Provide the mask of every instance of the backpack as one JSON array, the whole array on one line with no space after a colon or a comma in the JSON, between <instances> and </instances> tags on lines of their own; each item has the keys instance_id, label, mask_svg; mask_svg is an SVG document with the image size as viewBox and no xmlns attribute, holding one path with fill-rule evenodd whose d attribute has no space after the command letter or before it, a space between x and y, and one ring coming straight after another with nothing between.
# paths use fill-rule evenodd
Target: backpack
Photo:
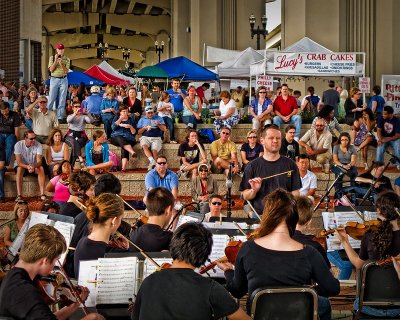
<instances>
[{"instance_id":1,"label":"backpack","mask_svg":"<svg viewBox=\"0 0 400 320\"><path fill-rule=\"evenodd\" d=\"M213 133L212 129L208 128L202 128L204 129L199 129L197 132L199 138L199 142L203 144L208 144L213 142L214 141L215 141L214 133Z\"/></svg>"}]
</instances>

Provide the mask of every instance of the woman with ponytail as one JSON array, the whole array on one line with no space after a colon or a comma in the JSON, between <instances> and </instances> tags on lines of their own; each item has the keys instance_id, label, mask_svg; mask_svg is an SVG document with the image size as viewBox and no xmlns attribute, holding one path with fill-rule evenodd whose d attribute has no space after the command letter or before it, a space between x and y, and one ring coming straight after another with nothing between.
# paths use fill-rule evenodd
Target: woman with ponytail
<instances>
[{"instance_id":1,"label":"woman with ponytail","mask_svg":"<svg viewBox=\"0 0 400 320\"><path fill-rule=\"evenodd\" d=\"M127 241L123 241L122 246L125 249L119 248L114 248L109 246L110 238L117 230L121 223L124 210L124 205L122 200L117 195L110 193L103 193L98 196L90 199L87 203L86 214L92 225L92 230L90 234L79 241L75 251L74 260L74 272L77 279L79 275L79 262L85 260L94 260L99 258L103 258L105 253L113 251L119 252L127 251L129 247L129 243Z\"/></svg>"}]
</instances>

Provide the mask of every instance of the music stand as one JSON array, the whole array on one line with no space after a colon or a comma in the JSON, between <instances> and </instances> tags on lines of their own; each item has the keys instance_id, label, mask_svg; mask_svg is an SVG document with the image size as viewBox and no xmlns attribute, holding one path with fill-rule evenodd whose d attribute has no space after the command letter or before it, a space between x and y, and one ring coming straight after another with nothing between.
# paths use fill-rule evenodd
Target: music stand
<instances>
[{"instance_id":1,"label":"music stand","mask_svg":"<svg viewBox=\"0 0 400 320\"><path fill-rule=\"evenodd\" d=\"M314 208L313 212L315 212L319 207L321 203L325 200L326 202L326 209L328 209L330 200L329 195L330 192L336 183L340 178L344 176L345 173L341 171L339 174L332 183L326 191L323 197L322 196L318 203Z\"/></svg>"}]
</instances>

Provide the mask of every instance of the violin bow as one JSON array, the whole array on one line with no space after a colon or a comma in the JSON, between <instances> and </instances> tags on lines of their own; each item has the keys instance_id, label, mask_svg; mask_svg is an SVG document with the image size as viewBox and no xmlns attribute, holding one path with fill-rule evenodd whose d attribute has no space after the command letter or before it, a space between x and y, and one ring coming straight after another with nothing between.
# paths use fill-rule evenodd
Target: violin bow
<instances>
[{"instance_id":1,"label":"violin bow","mask_svg":"<svg viewBox=\"0 0 400 320\"><path fill-rule=\"evenodd\" d=\"M400 217L400 212L399 208L396 207L394 208L399 217Z\"/></svg>"},{"instance_id":2,"label":"violin bow","mask_svg":"<svg viewBox=\"0 0 400 320\"><path fill-rule=\"evenodd\" d=\"M233 221L233 223L236 227L242 234L243 235L246 237L247 237L247 235L244 231L236 221Z\"/></svg>"},{"instance_id":3,"label":"violin bow","mask_svg":"<svg viewBox=\"0 0 400 320\"><path fill-rule=\"evenodd\" d=\"M348 196L344 195L341 197L346 201L347 201L351 209L361 218L364 223L365 221L365 219L364 214L363 214L356 209L351 202L347 197Z\"/></svg>"},{"instance_id":4,"label":"violin bow","mask_svg":"<svg viewBox=\"0 0 400 320\"><path fill-rule=\"evenodd\" d=\"M287 171L276 174L262 178L261 180L264 180L272 178L278 176L287 174L288 176L289 177L290 177L293 171L294 170L291 170Z\"/></svg>"},{"instance_id":5,"label":"violin bow","mask_svg":"<svg viewBox=\"0 0 400 320\"><path fill-rule=\"evenodd\" d=\"M260 216L254 208L249 200L246 200L247 203L253 211L256 216L259 220L260 221L261 221L261 217Z\"/></svg>"},{"instance_id":6,"label":"violin bow","mask_svg":"<svg viewBox=\"0 0 400 320\"><path fill-rule=\"evenodd\" d=\"M116 196L122 200L125 205L126 205L135 212L139 215L139 218L144 215L142 214L131 205L120 196L121 195L115 194Z\"/></svg>"}]
</instances>

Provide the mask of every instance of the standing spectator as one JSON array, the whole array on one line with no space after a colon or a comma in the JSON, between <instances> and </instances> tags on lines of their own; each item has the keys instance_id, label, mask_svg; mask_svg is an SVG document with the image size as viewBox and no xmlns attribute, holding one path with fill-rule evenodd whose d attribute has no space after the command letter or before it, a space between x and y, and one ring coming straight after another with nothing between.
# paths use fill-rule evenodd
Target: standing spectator
<instances>
[{"instance_id":1,"label":"standing spectator","mask_svg":"<svg viewBox=\"0 0 400 320\"><path fill-rule=\"evenodd\" d=\"M40 192L41 196L40 199L45 202L46 196L44 195L45 181L45 173L42 164L42 147L41 143L37 142L35 133L31 130L24 132L24 140L18 141L15 145L14 149L15 159L14 170L16 171L17 201L22 199L22 190L23 176L30 175L37 176L38 178Z\"/></svg>"},{"instance_id":2,"label":"standing spectator","mask_svg":"<svg viewBox=\"0 0 400 320\"><path fill-rule=\"evenodd\" d=\"M338 120L341 122L339 123L344 123L346 115L346 111L345 110L344 105L348 97L348 91L345 89L341 91L340 96L340 100L338 108Z\"/></svg>"},{"instance_id":3,"label":"standing spectator","mask_svg":"<svg viewBox=\"0 0 400 320\"><path fill-rule=\"evenodd\" d=\"M223 127L227 127L231 128L239 123L240 118L236 107L235 102L231 97L230 93L227 91L223 91L219 94L221 99L219 109L214 111L216 115L215 117L214 126L218 135Z\"/></svg>"},{"instance_id":4,"label":"standing spectator","mask_svg":"<svg viewBox=\"0 0 400 320\"><path fill-rule=\"evenodd\" d=\"M119 103L116 99L116 92L115 88L109 86L106 90L106 96L107 97L102 100L101 108L102 116L101 114L103 125L104 123L104 128L108 141L111 137L112 129L111 127L114 116L117 112L119 107Z\"/></svg>"},{"instance_id":5,"label":"standing spectator","mask_svg":"<svg viewBox=\"0 0 400 320\"><path fill-rule=\"evenodd\" d=\"M162 147L162 142L161 138L166 129L163 119L159 116L154 114L153 107L147 106L145 109L145 116L140 119L137 125L138 133L142 135L140 139L140 145L149 161L148 172L155 166L155 160L158 154Z\"/></svg>"},{"instance_id":6,"label":"standing spectator","mask_svg":"<svg viewBox=\"0 0 400 320\"><path fill-rule=\"evenodd\" d=\"M159 86L155 85L154 85L151 92L151 96L152 102L153 104L157 104L161 96L161 91Z\"/></svg>"},{"instance_id":7,"label":"standing spectator","mask_svg":"<svg viewBox=\"0 0 400 320\"><path fill-rule=\"evenodd\" d=\"M282 84L281 94L277 96L273 103L275 115L273 119L273 123L279 127L284 123L291 123L296 127L295 140L298 141L300 137L301 131L301 126L302 122L301 117L297 115L298 109L296 99L292 96L289 95L288 86L287 84Z\"/></svg>"},{"instance_id":8,"label":"standing spectator","mask_svg":"<svg viewBox=\"0 0 400 320\"><path fill-rule=\"evenodd\" d=\"M299 109L300 107L301 109L301 101L300 99L301 95L301 91L297 90L295 90L293 91L293 95L295 98Z\"/></svg>"},{"instance_id":9,"label":"standing spectator","mask_svg":"<svg viewBox=\"0 0 400 320\"><path fill-rule=\"evenodd\" d=\"M294 161L296 161L299 156L300 152L299 151L299 143L294 139L295 137L295 130L296 130L294 125L291 124L286 126L285 131L285 137L283 138L281 143L280 154L293 160Z\"/></svg>"},{"instance_id":10,"label":"standing spectator","mask_svg":"<svg viewBox=\"0 0 400 320\"><path fill-rule=\"evenodd\" d=\"M170 101L170 97L168 93L166 92L162 92L161 95L160 100L158 103L157 110L158 114L164 121L169 130L170 136L169 135L169 140L170 144L176 144L174 132L174 125L172 115L173 117L174 111L174 107L172 103ZM164 140L164 137L161 138Z\"/></svg>"},{"instance_id":11,"label":"standing spectator","mask_svg":"<svg viewBox=\"0 0 400 320\"><path fill-rule=\"evenodd\" d=\"M137 91L135 87L129 87L128 92L128 96L123 99L123 105L128 106L129 108L129 113L132 114L138 119L142 116L142 111L141 100L137 98Z\"/></svg>"},{"instance_id":12,"label":"standing spectator","mask_svg":"<svg viewBox=\"0 0 400 320\"><path fill-rule=\"evenodd\" d=\"M306 112L310 114L314 114L315 115L319 111L320 97L316 95L314 95L315 91L314 87L310 86L307 90L309 94L304 97L301 104L301 108L302 112Z\"/></svg>"},{"instance_id":13,"label":"standing spectator","mask_svg":"<svg viewBox=\"0 0 400 320\"><path fill-rule=\"evenodd\" d=\"M183 101L188 93L184 90L180 90L180 81L177 79L173 79L172 82L172 88L168 90L167 91L167 92L170 96L170 100L174 107L174 117L180 117L183 110Z\"/></svg>"},{"instance_id":14,"label":"standing spectator","mask_svg":"<svg viewBox=\"0 0 400 320\"><path fill-rule=\"evenodd\" d=\"M217 193L217 183L209 173L210 172L209 168L207 164L200 164L198 168L198 176L193 176L191 183L191 193L193 201L199 203L200 209L200 213L204 214L210 211L209 202L210 197Z\"/></svg>"},{"instance_id":15,"label":"standing spectator","mask_svg":"<svg viewBox=\"0 0 400 320\"><path fill-rule=\"evenodd\" d=\"M240 170L239 166L238 161L237 151L235 143L230 140L231 129L227 127L223 127L220 133L220 139L216 140L210 144L210 152L213 162L215 169L219 171L224 170L226 175L228 175L230 163L231 161L233 164L233 173L238 173Z\"/></svg>"},{"instance_id":16,"label":"standing spectator","mask_svg":"<svg viewBox=\"0 0 400 320\"><path fill-rule=\"evenodd\" d=\"M352 136L354 143L356 147L356 151L362 151L362 156L364 165L366 171L368 168L368 146L371 145L375 147L377 146L377 142L373 133L373 131L376 127L376 122L373 113L371 109L367 108L362 112L362 117L358 119L359 124L359 128L358 132L354 127L352 131Z\"/></svg>"},{"instance_id":17,"label":"standing spectator","mask_svg":"<svg viewBox=\"0 0 400 320\"><path fill-rule=\"evenodd\" d=\"M143 109L146 105L146 99L151 99L151 92L149 90L148 85L147 83L143 83L141 87L141 104Z\"/></svg>"},{"instance_id":18,"label":"standing spectator","mask_svg":"<svg viewBox=\"0 0 400 320\"><path fill-rule=\"evenodd\" d=\"M68 200L70 195L68 190L69 180L70 176L72 172L71 164L67 160L63 160L59 166L55 176L49 181L46 187L46 191L53 193L53 199L59 206L62 209L65 204Z\"/></svg>"},{"instance_id":19,"label":"standing spectator","mask_svg":"<svg viewBox=\"0 0 400 320\"><path fill-rule=\"evenodd\" d=\"M93 124L96 126L100 126L101 122L101 106L103 98L101 97L100 92L100 87L98 86L92 86L90 90L91 94L91 95L85 98L82 103L83 108L87 110L87 111L92 117L94 119Z\"/></svg>"},{"instance_id":20,"label":"standing spectator","mask_svg":"<svg viewBox=\"0 0 400 320\"><path fill-rule=\"evenodd\" d=\"M196 89L197 96L201 99L201 102L207 105L209 104L209 102L205 97L205 91L206 91L210 88L210 84L208 83L204 83Z\"/></svg>"},{"instance_id":21,"label":"standing spectator","mask_svg":"<svg viewBox=\"0 0 400 320\"><path fill-rule=\"evenodd\" d=\"M304 196L307 197L314 202L314 199L315 193L317 189L317 178L315 174L311 171L309 169L310 165L310 161L308 156L305 154L301 154L298 158L297 162L296 163L299 170L302 186L300 190L300 196Z\"/></svg>"},{"instance_id":22,"label":"standing spectator","mask_svg":"<svg viewBox=\"0 0 400 320\"><path fill-rule=\"evenodd\" d=\"M247 133L247 138L248 142L243 144L242 145L240 151L242 163L242 166L241 171L244 172L245 166L251 161L255 159L264 155L264 149L262 145L258 142L257 130L253 129Z\"/></svg>"},{"instance_id":23,"label":"standing spectator","mask_svg":"<svg viewBox=\"0 0 400 320\"><path fill-rule=\"evenodd\" d=\"M312 127L315 127L315 124L318 118L322 118L325 122L328 130L329 130L332 135L332 142L335 143L338 139L335 130L339 133L339 134L343 132L343 130L335 116L335 114L334 107L330 105L326 104L322 106L322 107L318 113L316 119L315 117L312 123Z\"/></svg>"},{"instance_id":24,"label":"standing spectator","mask_svg":"<svg viewBox=\"0 0 400 320\"><path fill-rule=\"evenodd\" d=\"M321 102L325 105L329 105L333 107L334 112L334 116L337 117L339 116L338 108L340 100L340 93L336 90L335 89L335 81L333 80L329 80L328 85L329 89L325 90L323 93Z\"/></svg>"},{"instance_id":25,"label":"standing spectator","mask_svg":"<svg viewBox=\"0 0 400 320\"><path fill-rule=\"evenodd\" d=\"M100 130L96 130L93 134L93 140L89 141L85 146L86 162L86 170L88 170L90 174L94 176L98 173L107 173L113 166L113 162L109 158L109 148L104 132Z\"/></svg>"},{"instance_id":26,"label":"standing spectator","mask_svg":"<svg viewBox=\"0 0 400 320\"><path fill-rule=\"evenodd\" d=\"M180 163L181 165L179 170L177 173L178 177L185 176L189 172L191 172L193 177L197 176L197 169L200 164L207 164L207 156L204 150L204 146L202 146L198 140L197 132L194 129L190 129L186 137L185 142L180 145L178 151L178 155L180 158Z\"/></svg>"},{"instance_id":27,"label":"standing spectator","mask_svg":"<svg viewBox=\"0 0 400 320\"><path fill-rule=\"evenodd\" d=\"M46 161L49 168L49 172L51 177L55 175L59 168L59 165L65 160L69 160L69 153L68 146L63 142L62 133L60 129L54 128L50 133L47 143L48 147L46 153Z\"/></svg>"},{"instance_id":28,"label":"standing spectator","mask_svg":"<svg viewBox=\"0 0 400 320\"><path fill-rule=\"evenodd\" d=\"M384 97L380 96L381 91L381 87L379 85L375 85L372 90L373 94L370 99L369 101L368 108L372 110L372 112L377 116L374 118L378 119L381 114L382 114L385 103Z\"/></svg>"},{"instance_id":29,"label":"standing spectator","mask_svg":"<svg viewBox=\"0 0 400 320\"><path fill-rule=\"evenodd\" d=\"M358 127L358 122L356 121L360 116L362 112L366 107L366 105L362 103L360 89L356 87L352 87L350 91L350 97L346 99L344 106L346 114L346 116L345 120L347 125Z\"/></svg>"},{"instance_id":30,"label":"standing spectator","mask_svg":"<svg viewBox=\"0 0 400 320\"><path fill-rule=\"evenodd\" d=\"M129 160L129 156L134 157L136 153L134 152L133 148L136 143L136 126L135 115L129 116L128 111L128 107L124 105L119 108L119 116L115 116L112 125L111 143L116 146L121 147L121 152L122 172L126 171L128 162Z\"/></svg>"},{"instance_id":31,"label":"standing spectator","mask_svg":"<svg viewBox=\"0 0 400 320\"><path fill-rule=\"evenodd\" d=\"M37 100L29 105L26 111L32 120L32 129L36 135L37 141L41 143L45 144L48 138L50 132L53 128L58 127L58 121L55 113L47 108L47 98L44 96L39 96ZM34 108L38 103L39 109Z\"/></svg>"},{"instance_id":32,"label":"standing spectator","mask_svg":"<svg viewBox=\"0 0 400 320\"><path fill-rule=\"evenodd\" d=\"M65 142L72 148L71 153L70 162L73 167L77 159L78 159L82 168L84 165L84 160L81 154L81 149L84 147L88 140L85 130L86 123L91 123L94 121L93 117L85 112L81 114L80 106L80 102L73 102L73 113L67 117L68 131L65 138Z\"/></svg>"},{"instance_id":33,"label":"standing spectator","mask_svg":"<svg viewBox=\"0 0 400 320\"><path fill-rule=\"evenodd\" d=\"M190 128L196 129L197 127L197 123L201 123L202 119L201 117L202 109L202 105L201 100L200 98L196 96L196 90L194 86L189 86L188 89L188 95L184 100L184 106L182 118L183 122L184 123Z\"/></svg>"},{"instance_id":34,"label":"standing spectator","mask_svg":"<svg viewBox=\"0 0 400 320\"><path fill-rule=\"evenodd\" d=\"M68 85L67 73L70 67L70 59L64 55L64 46L62 43L58 43L56 49L56 54L50 57L48 67L51 74L50 81L49 104L49 108L53 110L57 110L57 117L59 121L63 121L65 117L65 108ZM58 96L58 102L56 100Z\"/></svg>"},{"instance_id":35,"label":"standing spectator","mask_svg":"<svg viewBox=\"0 0 400 320\"><path fill-rule=\"evenodd\" d=\"M260 127L271 123L271 114L273 110L272 101L267 98L267 91L264 86L260 86L257 91L258 99L252 100L250 105L249 112L252 117L252 124L253 124L252 128L258 130Z\"/></svg>"},{"instance_id":36,"label":"standing spectator","mask_svg":"<svg viewBox=\"0 0 400 320\"><path fill-rule=\"evenodd\" d=\"M238 86L234 92L232 94L232 98L236 105L236 107L238 110L242 108L243 108L244 92L241 86Z\"/></svg>"},{"instance_id":37,"label":"standing spectator","mask_svg":"<svg viewBox=\"0 0 400 320\"><path fill-rule=\"evenodd\" d=\"M384 158L384 153L386 149L390 146L392 146L395 157L397 157L397 168L400 169L400 161L399 163L400 155L400 118L394 117L394 111L393 107L389 106L384 106L382 116L379 117L377 125L378 147L377 146L376 157L377 161L383 162Z\"/></svg>"},{"instance_id":38,"label":"standing spectator","mask_svg":"<svg viewBox=\"0 0 400 320\"><path fill-rule=\"evenodd\" d=\"M15 143L16 143L19 138L19 127L21 124L20 115L14 111L10 111L8 102L0 101L0 148L5 150L5 165L9 166Z\"/></svg>"},{"instance_id":39,"label":"standing spectator","mask_svg":"<svg viewBox=\"0 0 400 320\"><path fill-rule=\"evenodd\" d=\"M29 116L26 111L29 105L33 103L36 103L38 95L38 91L34 87L30 87L27 91L23 103L21 110L21 113L23 117L23 121L28 129L32 129L32 120Z\"/></svg>"}]
</instances>

